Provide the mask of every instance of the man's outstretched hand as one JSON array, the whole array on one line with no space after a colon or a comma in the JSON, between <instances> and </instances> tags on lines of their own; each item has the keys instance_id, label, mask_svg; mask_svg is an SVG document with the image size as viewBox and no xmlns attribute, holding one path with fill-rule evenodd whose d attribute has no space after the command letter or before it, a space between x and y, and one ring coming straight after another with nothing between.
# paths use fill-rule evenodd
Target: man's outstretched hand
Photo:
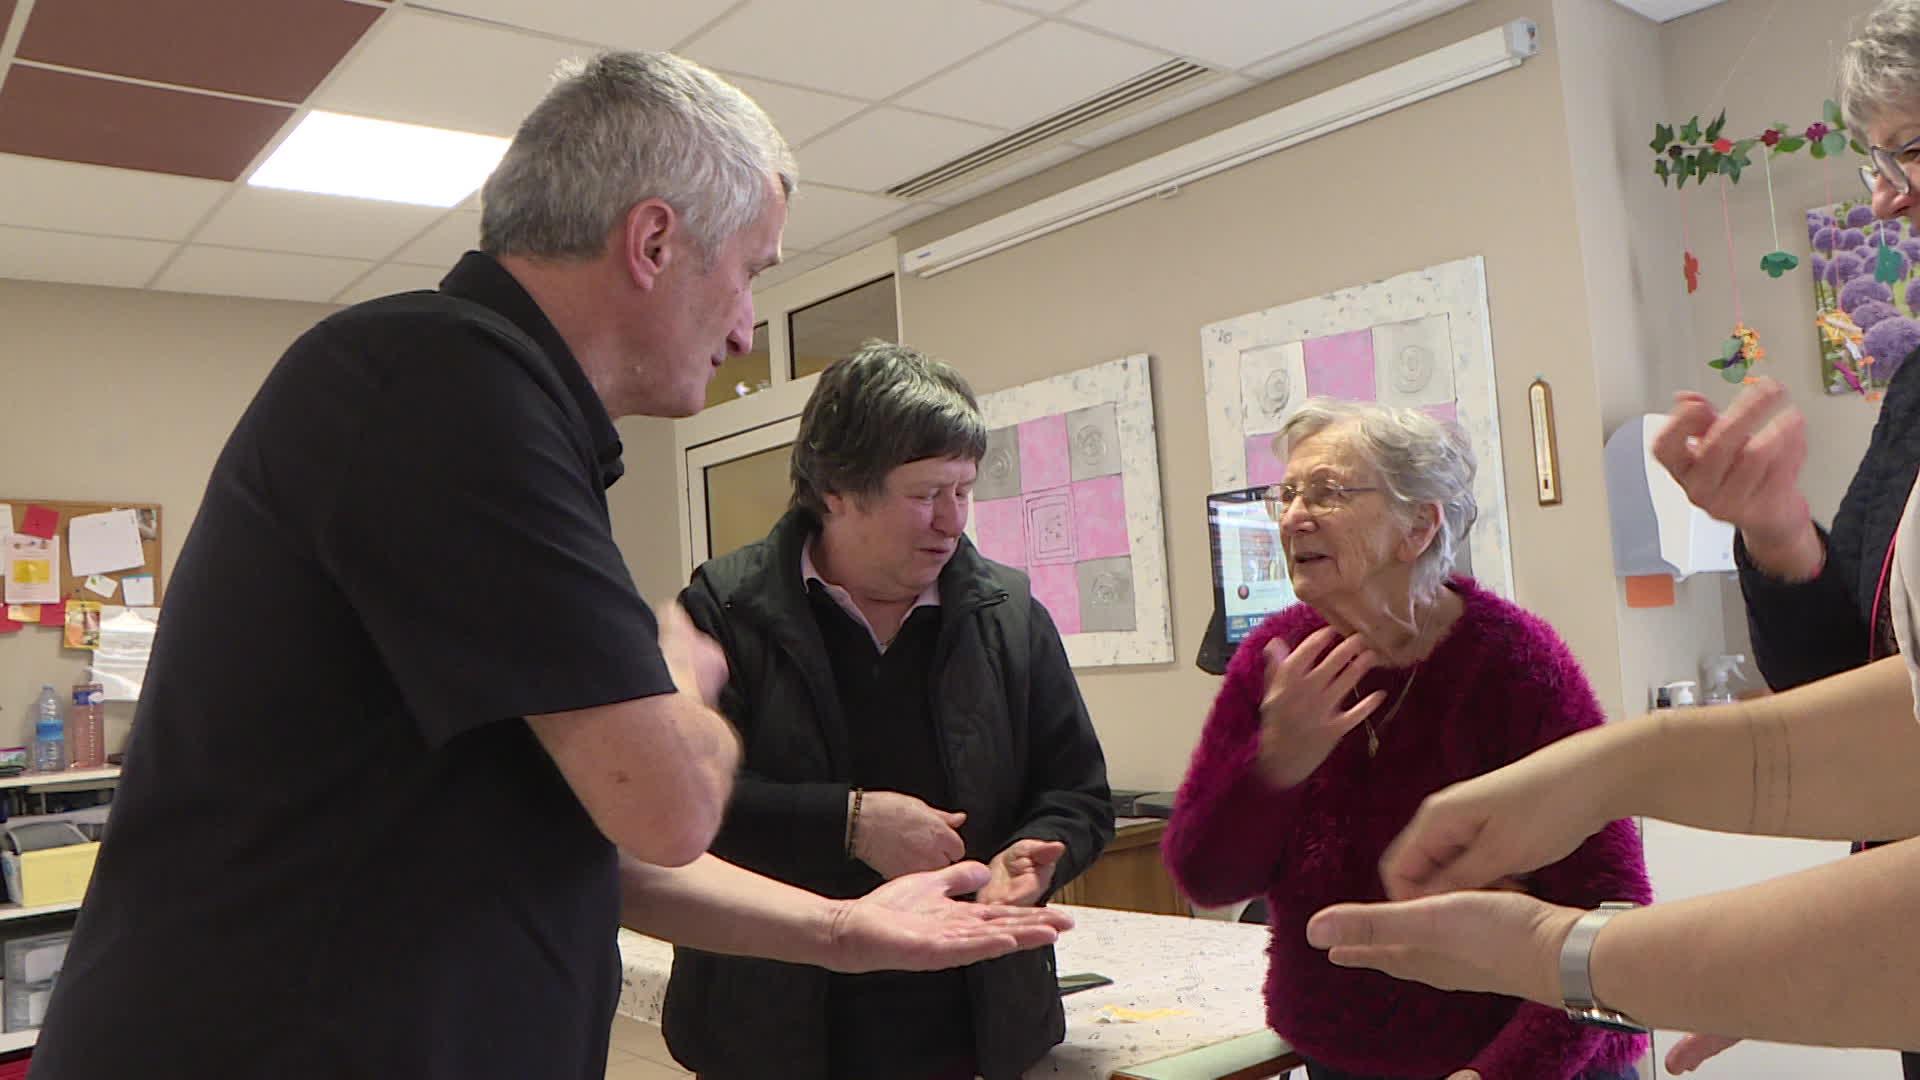
<instances>
[{"instance_id":1,"label":"man's outstretched hand","mask_svg":"<svg viewBox=\"0 0 1920 1080\"><path fill-rule=\"evenodd\" d=\"M830 915L828 968L845 973L884 970L933 970L961 966L1053 943L1073 922L1065 913L1050 909L964 902L952 898L978 891L990 881L991 871L980 862L963 862L938 870L905 875L892 879L861 898L837 902Z\"/></svg>"}]
</instances>

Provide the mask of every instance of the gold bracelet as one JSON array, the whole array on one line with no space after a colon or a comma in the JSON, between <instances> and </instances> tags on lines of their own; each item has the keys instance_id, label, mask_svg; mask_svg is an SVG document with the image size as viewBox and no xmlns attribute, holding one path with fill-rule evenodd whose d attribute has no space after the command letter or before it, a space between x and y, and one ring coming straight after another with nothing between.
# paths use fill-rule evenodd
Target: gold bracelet
<instances>
[{"instance_id":1,"label":"gold bracelet","mask_svg":"<svg viewBox=\"0 0 1920 1080\"><path fill-rule=\"evenodd\" d=\"M855 858L854 847L858 820L865 790L856 787L852 791L852 799L847 823L845 841L845 851L847 858L851 859Z\"/></svg>"}]
</instances>

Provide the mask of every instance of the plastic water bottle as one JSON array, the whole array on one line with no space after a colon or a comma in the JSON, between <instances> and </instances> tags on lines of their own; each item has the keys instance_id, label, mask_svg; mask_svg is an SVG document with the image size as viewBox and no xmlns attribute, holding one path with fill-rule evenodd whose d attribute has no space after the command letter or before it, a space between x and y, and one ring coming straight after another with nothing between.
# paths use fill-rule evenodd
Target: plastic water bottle
<instances>
[{"instance_id":1,"label":"plastic water bottle","mask_svg":"<svg viewBox=\"0 0 1920 1080\"><path fill-rule=\"evenodd\" d=\"M100 768L107 762L104 740L104 686L97 682L75 684L72 691L72 705L68 719L71 767L79 769Z\"/></svg>"},{"instance_id":2,"label":"plastic water bottle","mask_svg":"<svg viewBox=\"0 0 1920 1080\"><path fill-rule=\"evenodd\" d=\"M60 699L53 686L47 683L35 704L34 769L39 772L56 772L65 770L66 758L64 731L64 717Z\"/></svg>"}]
</instances>

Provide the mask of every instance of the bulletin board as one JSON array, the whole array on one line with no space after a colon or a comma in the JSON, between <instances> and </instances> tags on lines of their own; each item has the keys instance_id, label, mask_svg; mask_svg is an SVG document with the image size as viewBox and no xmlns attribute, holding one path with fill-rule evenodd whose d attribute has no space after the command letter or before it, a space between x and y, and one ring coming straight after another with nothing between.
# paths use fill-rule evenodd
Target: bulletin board
<instances>
[{"instance_id":1,"label":"bulletin board","mask_svg":"<svg viewBox=\"0 0 1920 1080\"><path fill-rule=\"evenodd\" d=\"M128 576L147 574L153 577L155 607L162 603L163 597L161 569L161 508L159 504L128 501L111 502L21 498L0 498L0 502L11 508L11 531L21 531L29 511L36 507L44 507L58 515L54 534L61 539L60 574L60 596L63 601L77 598L99 600L109 604L119 603L122 592L117 588L114 597L102 597L84 589L86 577L73 575L68 539L69 523L73 518L117 510L134 510L140 514L140 548L144 558L143 565L103 574L117 581Z\"/></svg>"}]
</instances>

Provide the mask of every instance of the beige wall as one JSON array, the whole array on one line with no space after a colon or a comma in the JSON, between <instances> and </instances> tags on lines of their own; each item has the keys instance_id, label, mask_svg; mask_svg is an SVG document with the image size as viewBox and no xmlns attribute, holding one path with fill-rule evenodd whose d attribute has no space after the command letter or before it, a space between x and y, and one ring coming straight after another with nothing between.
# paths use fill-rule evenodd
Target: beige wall
<instances>
[{"instance_id":1,"label":"beige wall","mask_svg":"<svg viewBox=\"0 0 1920 1080\"><path fill-rule=\"evenodd\" d=\"M1177 783L1218 682L1190 666L1212 606L1202 498L1210 486L1198 330L1205 323L1477 253L1486 257L1503 430L1518 597L1561 628L1609 705L1622 699L1588 323L1567 155L1561 148L1560 43L1547 0L1487 0L1219 104L910 228L901 238L902 251L1129 162L1521 16L1539 21L1546 48L1524 67L1194 184L1173 197L1136 204L939 276L902 282L902 315L908 340L961 366L980 390L992 390L1136 352L1153 354L1177 662L1172 666L1079 672L1118 785L1160 787ZM1537 372L1555 384L1566 503L1553 509L1534 504L1525 387Z\"/></svg>"},{"instance_id":2,"label":"beige wall","mask_svg":"<svg viewBox=\"0 0 1920 1080\"><path fill-rule=\"evenodd\" d=\"M627 470L623 479L607 492L615 535L639 590L651 603L660 604L676 596L688 577L680 568L680 522L683 512L675 481L673 428L670 420L647 417L628 417L618 422Z\"/></svg>"},{"instance_id":3,"label":"beige wall","mask_svg":"<svg viewBox=\"0 0 1920 1080\"><path fill-rule=\"evenodd\" d=\"M331 307L0 280L0 370L7 372L7 407L0 425L0 496L153 501L163 507L162 580L170 577L215 458L235 422L280 351ZM64 692L84 671L87 653L62 649L55 631L30 628L0 639L0 745L20 745L31 735L27 712L42 683L51 681ZM131 706L109 706L109 747L119 749Z\"/></svg>"},{"instance_id":4,"label":"beige wall","mask_svg":"<svg viewBox=\"0 0 1920 1080\"><path fill-rule=\"evenodd\" d=\"M1660 44L1666 29L1607 0L1553 0L1560 40L1580 43L1561 52L1562 98L1580 243L1580 268L1586 282L1594 382L1605 436L1636 415L1664 411L1675 389L1700 389L1718 377L1698 361L1706 348L1697 342L1679 268L1680 205L1651 173L1647 143L1654 125L1672 116ZM1699 680L1702 656L1747 650L1736 582L1730 574L1704 574L1678 583L1675 606L1657 609L1628 609L1622 581L1614 579L1623 714L1634 715L1649 707L1651 687L1683 679ZM1736 615L1728 620L1729 597Z\"/></svg>"}]
</instances>

